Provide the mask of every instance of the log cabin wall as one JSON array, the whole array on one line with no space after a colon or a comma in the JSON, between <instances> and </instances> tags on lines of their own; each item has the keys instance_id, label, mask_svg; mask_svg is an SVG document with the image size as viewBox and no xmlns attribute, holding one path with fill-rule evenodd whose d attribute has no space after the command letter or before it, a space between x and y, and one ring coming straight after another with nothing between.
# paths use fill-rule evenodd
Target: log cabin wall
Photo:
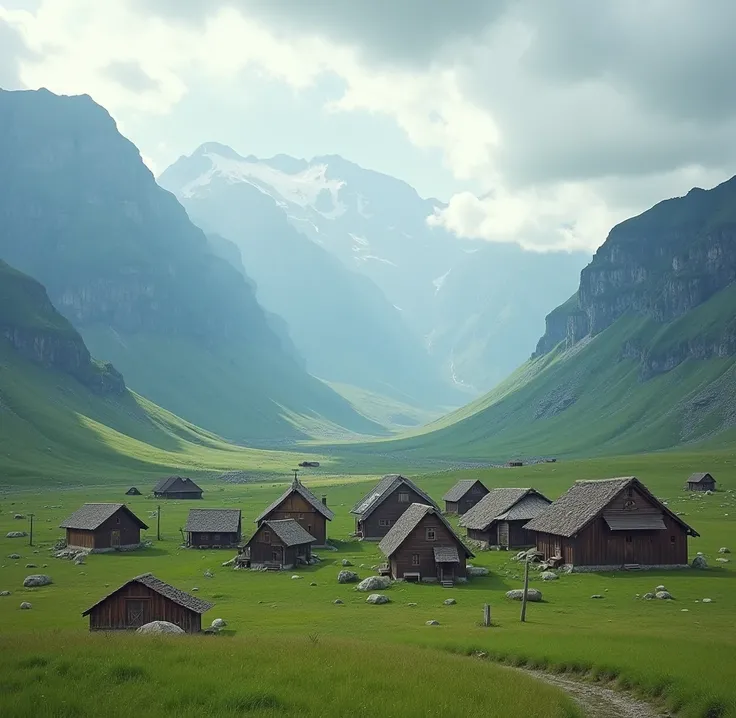
<instances>
[{"instance_id":1,"label":"log cabin wall","mask_svg":"<svg viewBox=\"0 0 736 718\"><path fill-rule=\"evenodd\" d=\"M231 548L238 545L241 536L237 533L231 532L216 533L189 532L188 544L193 547L204 546L218 548Z\"/></svg>"},{"instance_id":2,"label":"log cabin wall","mask_svg":"<svg viewBox=\"0 0 736 718\"><path fill-rule=\"evenodd\" d=\"M327 540L327 521L324 515L319 512L299 494L293 492L262 520L294 519L309 533L316 539L317 545L325 545Z\"/></svg>"},{"instance_id":3,"label":"log cabin wall","mask_svg":"<svg viewBox=\"0 0 736 718\"><path fill-rule=\"evenodd\" d=\"M66 529L66 540L68 546L87 548L93 550L102 550L119 547L139 545L141 540L139 525L127 512L121 509L111 516L95 530Z\"/></svg>"},{"instance_id":4,"label":"log cabin wall","mask_svg":"<svg viewBox=\"0 0 736 718\"><path fill-rule=\"evenodd\" d=\"M365 520L360 522L360 529L364 538L373 539L380 539L384 537L395 523L412 503L426 504L426 500L410 487L403 484L393 490Z\"/></svg>"}]
</instances>

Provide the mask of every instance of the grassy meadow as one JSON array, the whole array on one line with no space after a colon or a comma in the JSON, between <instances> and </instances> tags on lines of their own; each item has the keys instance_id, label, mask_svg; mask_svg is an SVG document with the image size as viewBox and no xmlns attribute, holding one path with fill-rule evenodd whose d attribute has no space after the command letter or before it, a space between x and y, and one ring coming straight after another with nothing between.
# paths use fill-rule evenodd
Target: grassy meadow
<instances>
[{"instance_id":1,"label":"grassy meadow","mask_svg":"<svg viewBox=\"0 0 736 718\"><path fill-rule=\"evenodd\" d=\"M279 574L231 570L220 566L233 552L182 550L180 530L191 506L241 507L246 535L251 533L256 514L285 487L275 482L240 485L204 483L205 501L162 503L162 541L156 541L154 511L159 502L149 497L123 497L127 485L51 490L6 491L0 498L0 587L12 595L0 598L0 675L5 684L0 700L13 710L2 715L31 715L31 696L42 687L50 712L33 715L79 715L80 690L96 695L106 673L134 665L133 677L112 685L113 695L158 714L227 715L228 709L260 715L290 714L367 715L388 685L380 710L387 715L509 715L503 686L509 675L486 661L468 657L481 650L496 661L575 672L632 688L687 718L736 717L736 573L733 563L715 563L721 545L736 551L736 453L674 453L544 464L513 469L444 472L415 477L436 500L459 478L475 476L491 486L532 486L555 498L576 479L636 474L702 535L690 541L690 553L703 552L709 560L709 570L574 574L544 584L534 572L530 583L543 591L544 602L530 605L526 625L518 622L519 604L505 599L506 590L521 587L522 571L507 552L479 552L473 563L490 568L491 574L450 590L435 585L394 585L386 591L392 602L383 606L367 605L363 594L335 581L341 559L348 558L363 578L380 559L376 544L349 539L353 521L348 509L377 476L304 475L304 482L326 496L336 515L328 530L339 551L320 551L322 564ZM153 642L133 636L89 636L82 611L125 580L146 571L217 604L203 617L206 624L220 616L229 623L225 635ZM50 557L47 549L62 533L57 524L84 501L126 501L151 528L146 533L155 546L135 553L93 555L81 566ZM560 695L530 684L512 701L513 711L531 715L576 715ZM681 490L686 476L699 469L714 473L721 490L710 496L692 495ZM24 539L5 539L6 532L26 528L28 522L13 515L35 513L34 548ZM49 573L55 584L40 589L23 589L23 577L36 572ZM671 602L636 599L662 582L676 599ZM484 602L492 605L493 628L480 627ZM315 686L314 692L284 689L286 680ZM176 675L180 691L155 689ZM328 670L321 671L308 662L310 650ZM525 687L525 676L512 675L514 685ZM72 706L65 714L56 704L62 699ZM19 610L20 601L31 601L33 610ZM293 655L294 668L278 656ZM456 598L457 605L444 606L447 597ZM144 494L152 486L136 481ZM74 678L61 680L59 670ZM21 560L6 558L17 551Z\"/></svg>"}]
</instances>

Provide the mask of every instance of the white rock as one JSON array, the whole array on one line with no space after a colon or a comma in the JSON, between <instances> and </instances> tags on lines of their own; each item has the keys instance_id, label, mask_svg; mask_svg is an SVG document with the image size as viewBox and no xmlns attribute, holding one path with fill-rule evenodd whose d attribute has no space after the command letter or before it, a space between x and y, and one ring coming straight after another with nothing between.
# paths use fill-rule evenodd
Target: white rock
<instances>
[{"instance_id":1,"label":"white rock","mask_svg":"<svg viewBox=\"0 0 736 718\"><path fill-rule=\"evenodd\" d=\"M28 610L32 609L32 604L28 602L22 602L20 605L20 609L24 610Z\"/></svg>"},{"instance_id":2,"label":"white rock","mask_svg":"<svg viewBox=\"0 0 736 718\"><path fill-rule=\"evenodd\" d=\"M370 576L363 580L356 586L356 590L366 592L387 589L391 584L391 579L386 576Z\"/></svg>"},{"instance_id":3,"label":"white rock","mask_svg":"<svg viewBox=\"0 0 736 718\"><path fill-rule=\"evenodd\" d=\"M454 605L456 604L456 600L453 598L447 598L449 599L445 599L443 602L444 605Z\"/></svg>"},{"instance_id":4,"label":"white rock","mask_svg":"<svg viewBox=\"0 0 736 718\"><path fill-rule=\"evenodd\" d=\"M722 554L726 554L731 553L730 549L726 547L721 547L720 549L719 547L718 553Z\"/></svg>"},{"instance_id":5,"label":"white rock","mask_svg":"<svg viewBox=\"0 0 736 718\"><path fill-rule=\"evenodd\" d=\"M5 590L2 591L0 591L0 596L10 596L12 592Z\"/></svg>"},{"instance_id":6,"label":"white rock","mask_svg":"<svg viewBox=\"0 0 736 718\"><path fill-rule=\"evenodd\" d=\"M297 575L292 575L291 578L293 580L299 580L303 578L303 576Z\"/></svg>"},{"instance_id":7,"label":"white rock","mask_svg":"<svg viewBox=\"0 0 736 718\"><path fill-rule=\"evenodd\" d=\"M425 625L430 626L436 626L440 625L438 621L434 620L428 620Z\"/></svg>"},{"instance_id":8,"label":"white rock","mask_svg":"<svg viewBox=\"0 0 736 718\"><path fill-rule=\"evenodd\" d=\"M715 559L716 562L721 563L729 563L730 560L727 558L723 557L719 557Z\"/></svg>"},{"instance_id":9,"label":"white rock","mask_svg":"<svg viewBox=\"0 0 736 718\"><path fill-rule=\"evenodd\" d=\"M390 599L386 596L382 594L371 594L366 598L366 603L378 605L389 603Z\"/></svg>"},{"instance_id":10,"label":"white rock","mask_svg":"<svg viewBox=\"0 0 736 718\"><path fill-rule=\"evenodd\" d=\"M662 600L672 600L673 596L667 591L657 591L655 595L656 598Z\"/></svg>"},{"instance_id":11,"label":"white rock","mask_svg":"<svg viewBox=\"0 0 736 718\"><path fill-rule=\"evenodd\" d=\"M27 533L24 531L11 531L6 534L6 538L22 538L27 536Z\"/></svg>"},{"instance_id":12,"label":"white rock","mask_svg":"<svg viewBox=\"0 0 736 718\"><path fill-rule=\"evenodd\" d=\"M703 553L698 553L691 563L692 568L697 569L708 569L706 558L701 554Z\"/></svg>"},{"instance_id":13,"label":"white rock","mask_svg":"<svg viewBox=\"0 0 736 718\"><path fill-rule=\"evenodd\" d=\"M211 626L211 627L219 630L227 626L227 625L226 621L220 618L217 618L212 621Z\"/></svg>"},{"instance_id":14,"label":"white rock","mask_svg":"<svg viewBox=\"0 0 736 718\"><path fill-rule=\"evenodd\" d=\"M527 601L532 602L537 602L542 600L542 592L535 588L529 588L527 591ZM521 601L523 599L524 589L515 589L507 592L506 597L513 600Z\"/></svg>"},{"instance_id":15,"label":"white rock","mask_svg":"<svg viewBox=\"0 0 736 718\"><path fill-rule=\"evenodd\" d=\"M665 591L667 590L665 586L664 585L660 585L656 587L655 591Z\"/></svg>"},{"instance_id":16,"label":"white rock","mask_svg":"<svg viewBox=\"0 0 736 718\"><path fill-rule=\"evenodd\" d=\"M165 634L184 635L185 631L175 624L165 621L154 621L143 625L136 630L136 633L145 634Z\"/></svg>"},{"instance_id":17,"label":"white rock","mask_svg":"<svg viewBox=\"0 0 736 718\"><path fill-rule=\"evenodd\" d=\"M341 564L344 567L349 567L353 565L352 562L347 559L342 559Z\"/></svg>"},{"instance_id":18,"label":"white rock","mask_svg":"<svg viewBox=\"0 0 736 718\"><path fill-rule=\"evenodd\" d=\"M469 577L484 576L489 575L489 570L485 567L479 567L468 565L466 568L466 572Z\"/></svg>"},{"instance_id":19,"label":"white rock","mask_svg":"<svg viewBox=\"0 0 736 718\"><path fill-rule=\"evenodd\" d=\"M344 602L340 599L335 599L333 602L333 604L338 605L342 605Z\"/></svg>"},{"instance_id":20,"label":"white rock","mask_svg":"<svg viewBox=\"0 0 736 718\"><path fill-rule=\"evenodd\" d=\"M38 575L30 575L25 578L23 582L23 587L39 587L49 585L53 583L52 579L47 575L40 574Z\"/></svg>"},{"instance_id":21,"label":"white rock","mask_svg":"<svg viewBox=\"0 0 736 718\"><path fill-rule=\"evenodd\" d=\"M338 573L337 582L342 584L351 583L355 582L359 580L359 576L354 572L346 570L342 570Z\"/></svg>"},{"instance_id":22,"label":"white rock","mask_svg":"<svg viewBox=\"0 0 736 718\"><path fill-rule=\"evenodd\" d=\"M604 597L603 595L599 594L594 594L589 598L594 599L603 599Z\"/></svg>"},{"instance_id":23,"label":"white rock","mask_svg":"<svg viewBox=\"0 0 736 718\"><path fill-rule=\"evenodd\" d=\"M558 575L555 573L551 571L546 571L541 574L541 579L544 581L558 580Z\"/></svg>"},{"instance_id":24,"label":"white rock","mask_svg":"<svg viewBox=\"0 0 736 718\"><path fill-rule=\"evenodd\" d=\"M708 598L704 598L703 600L702 598L702 603L712 603L712 599Z\"/></svg>"}]
</instances>

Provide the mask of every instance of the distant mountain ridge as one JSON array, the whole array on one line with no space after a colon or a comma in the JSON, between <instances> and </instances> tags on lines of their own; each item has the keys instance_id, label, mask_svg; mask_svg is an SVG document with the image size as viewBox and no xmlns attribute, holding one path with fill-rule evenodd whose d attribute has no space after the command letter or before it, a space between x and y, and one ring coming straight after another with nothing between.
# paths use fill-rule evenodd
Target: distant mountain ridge
<instances>
[{"instance_id":1,"label":"distant mountain ridge","mask_svg":"<svg viewBox=\"0 0 736 718\"><path fill-rule=\"evenodd\" d=\"M567 296L587 258L584 254L557 253L537 256L514 245L500 245L459 239L440 228L428 226L427 218L444 205L436 199L422 199L412 187L401 180L365 169L338 156L316 157L310 161L281 155L265 160L239 154L227 146L210 141L173 164L157 179L177 195L197 221L214 226L213 218L222 221L222 211L205 216L201 203L215 191L221 195L239 186L242 196L250 195L249 213L252 229L261 213L269 214L264 200L269 200L295 229L342 263L354 278L356 272L370 279L399 314L412 342L421 342L425 357L417 360L415 349L403 349L412 357L416 376L427 375L436 387L435 373L467 394L475 394L500 380L527 356L543 326L542 317L547 307ZM291 318L292 331L298 333L300 321ZM385 305L377 314L385 319L390 313ZM239 232L245 233L246 223L241 222ZM246 267L253 258L243 257ZM215 230L227 236L220 226Z\"/></svg>"}]
</instances>

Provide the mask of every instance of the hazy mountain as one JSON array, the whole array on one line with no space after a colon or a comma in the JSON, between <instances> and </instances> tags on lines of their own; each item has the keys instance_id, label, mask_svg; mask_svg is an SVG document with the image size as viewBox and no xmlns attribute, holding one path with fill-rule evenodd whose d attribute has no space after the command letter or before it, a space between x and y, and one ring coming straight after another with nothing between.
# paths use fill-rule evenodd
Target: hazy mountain
<instances>
[{"instance_id":1,"label":"hazy mountain","mask_svg":"<svg viewBox=\"0 0 736 718\"><path fill-rule=\"evenodd\" d=\"M663 201L646 212L615 227L582 274L577 293L547 316L547 328L532 359L489 394L428 428L425 435L394 445L403 448L423 448L426 452L502 458L518 454L530 456L590 453L625 453L666 448L707 440L711 446L726 445L736 437L736 178L732 179L711 190L694 189L684 197Z\"/></svg>"},{"instance_id":2,"label":"hazy mountain","mask_svg":"<svg viewBox=\"0 0 736 718\"><path fill-rule=\"evenodd\" d=\"M413 335L398 309L391 304L371 279L344 265L331 253L294 228L289 222L284 208L245 175L236 176L237 168L249 164L229 148L210 143L201 147L190 157L182 158L159 177L159 184L178 195L193 221L212 235L220 253L254 279L258 301L268 310L284 319L296 346L305 359L310 372L327 380L361 387L421 406L452 402L459 404L462 397L440 374L417 336ZM235 257L232 245L238 246L240 257ZM223 237L232 242L229 248Z\"/></svg>"},{"instance_id":3,"label":"hazy mountain","mask_svg":"<svg viewBox=\"0 0 736 718\"><path fill-rule=\"evenodd\" d=\"M159 187L141 160L137 149L118 133L113 119L87 96L60 97L44 90L34 92L0 92L0 157L6 182L0 195L0 257L44 283L53 303L77 328L94 355L114 361L132 388L181 416L232 439L273 443L327 429L333 432L380 430L326 385L308 374L302 362L274 329L255 299L253 288L233 266L215 254L202 231L193 225L175 197Z\"/></svg>"},{"instance_id":4,"label":"hazy mountain","mask_svg":"<svg viewBox=\"0 0 736 718\"><path fill-rule=\"evenodd\" d=\"M372 332L384 327L397 349L393 353L397 364L418 367L415 378L432 378L438 367L444 379L474 394L491 386L527 357L542 328L545 309L567 297L588 257L579 253L536 255L511 246L461 240L440 229L428 227L427 219L441 203L421 198L411 186L395 178L364 169L338 156L318 157L309 162L282 155L265 160L241 156L228 147L210 142L169 168L158 180L182 198L192 217L234 240L238 234L246 268L255 277L265 305L286 317L297 344L309 358L312 352L298 335L306 318L290 315L292 276L278 280L279 292L267 288L284 268L274 254L263 269L255 267L262 258L252 251L255 243L259 252L294 251L299 239L291 235L292 248L285 250L283 213L293 227L325 251L320 253L300 243L299 265L303 282L306 276L337 276L334 262L326 272L327 254L339 260L355 288L351 296L340 290L346 300L363 307L374 317ZM355 279L355 272L371 280L386 298L382 301ZM406 336L402 344L395 338L397 322L390 309L400 314ZM420 341L432 364L416 358L415 339ZM281 237L276 247L265 247L265 232ZM278 293L279 309L273 302L273 293ZM404 364L403 356L415 357Z\"/></svg>"}]
</instances>

